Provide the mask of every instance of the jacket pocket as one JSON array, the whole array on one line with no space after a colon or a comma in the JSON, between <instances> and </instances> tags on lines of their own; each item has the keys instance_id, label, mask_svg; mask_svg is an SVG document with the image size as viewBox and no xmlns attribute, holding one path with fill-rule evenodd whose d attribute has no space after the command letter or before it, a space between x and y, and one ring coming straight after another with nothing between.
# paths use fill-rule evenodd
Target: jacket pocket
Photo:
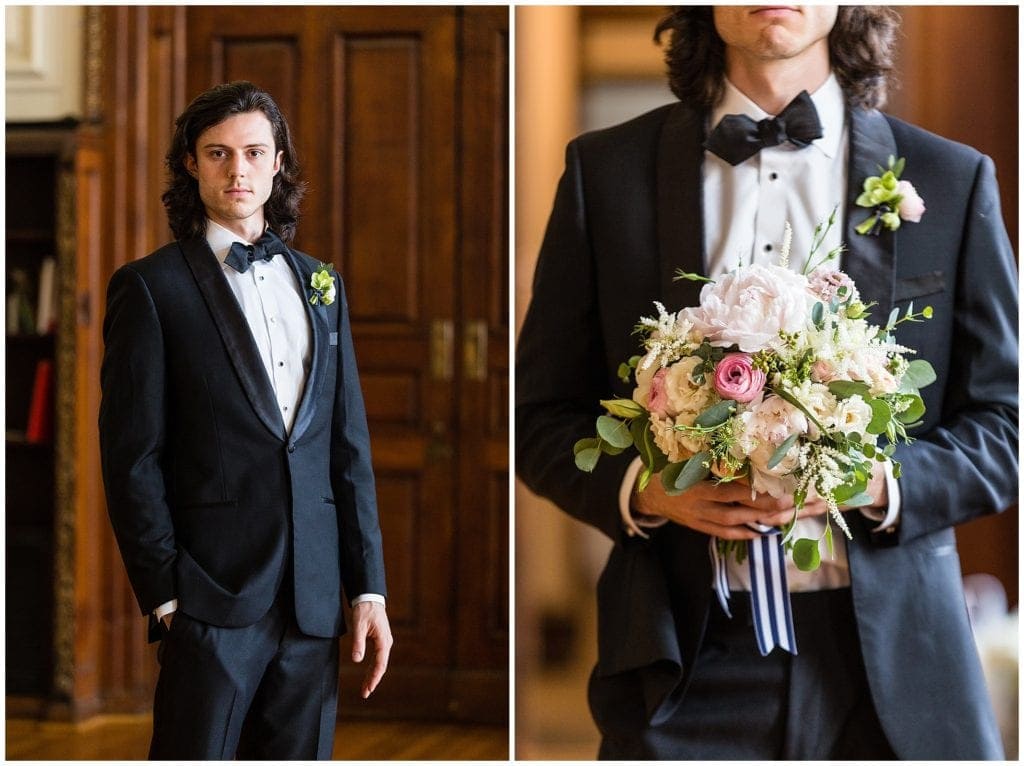
<instances>
[{"instance_id":1,"label":"jacket pocket","mask_svg":"<svg viewBox=\"0 0 1024 766\"><path fill-rule=\"evenodd\" d=\"M935 271L912 277L898 279L895 286L895 302L900 302L918 298L937 293L942 292L946 289L946 284L943 271Z\"/></svg>"}]
</instances>

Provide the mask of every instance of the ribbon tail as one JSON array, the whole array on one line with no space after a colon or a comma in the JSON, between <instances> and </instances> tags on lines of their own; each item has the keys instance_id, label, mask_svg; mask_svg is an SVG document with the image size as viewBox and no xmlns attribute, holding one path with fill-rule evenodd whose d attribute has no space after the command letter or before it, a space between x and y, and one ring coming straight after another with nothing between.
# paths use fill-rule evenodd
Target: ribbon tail
<instances>
[{"instance_id":1,"label":"ribbon tail","mask_svg":"<svg viewBox=\"0 0 1024 766\"><path fill-rule=\"evenodd\" d=\"M796 656L797 649L785 568L785 554L780 534L764 535L748 544L751 585L751 608L759 651L764 657L777 646Z\"/></svg>"},{"instance_id":2,"label":"ribbon tail","mask_svg":"<svg viewBox=\"0 0 1024 766\"><path fill-rule=\"evenodd\" d=\"M714 575L714 589L720 605L725 614L732 620L732 615L728 605L730 591L727 562L719 552L716 537L711 537L709 543L709 554L711 558Z\"/></svg>"}]
</instances>

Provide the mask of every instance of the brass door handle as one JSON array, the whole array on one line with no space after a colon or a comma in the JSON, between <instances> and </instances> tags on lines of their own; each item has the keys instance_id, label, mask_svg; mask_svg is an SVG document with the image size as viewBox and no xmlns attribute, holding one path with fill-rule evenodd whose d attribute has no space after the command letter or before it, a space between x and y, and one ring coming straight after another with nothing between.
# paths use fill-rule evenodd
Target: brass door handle
<instances>
[{"instance_id":1,"label":"brass door handle","mask_svg":"<svg viewBox=\"0 0 1024 766\"><path fill-rule=\"evenodd\" d=\"M431 375L434 380L451 381L454 375L454 327L451 319L436 319L431 323L430 340L430 363Z\"/></svg>"},{"instance_id":2,"label":"brass door handle","mask_svg":"<svg viewBox=\"0 0 1024 766\"><path fill-rule=\"evenodd\" d=\"M481 382L487 380L488 368L488 327L486 322L482 320L470 320L466 325L463 342L463 361L465 378L470 381Z\"/></svg>"}]
</instances>

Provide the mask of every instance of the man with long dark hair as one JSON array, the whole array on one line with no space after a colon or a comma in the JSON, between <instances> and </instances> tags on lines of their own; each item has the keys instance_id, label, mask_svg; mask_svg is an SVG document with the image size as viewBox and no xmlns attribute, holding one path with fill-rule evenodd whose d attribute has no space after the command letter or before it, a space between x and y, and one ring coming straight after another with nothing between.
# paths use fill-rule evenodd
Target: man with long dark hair
<instances>
[{"instance_id":1,"label":"man with long dark hair","mask_svg":"<svg viewBox=\"0 0 1024 766\"><path fill-rule=\"evenodd\" d=\"M139 607L150 619L150 641L160 640L151 759L326 759L332 755L339 664L338 638L345 630L343 598L352 601L353 661L361 662L369 641L372 658L361 692L369 697L385 673L392 640L384 605L384 570L365 412L357 374L343 285L331 268L287 245L295 233L302 190L288 125L271 96L248 82L233 82L204 91L180 115L167 160L171 180L163 198L176 241L116 271L108 288L100 418L101 453L109 514Z\"/></svg>"},{"instance_id":2,"label":"man with long dark hair","mask_svg":"<svg viewBox=\"0 0 1024 766\"><path fill-rule=\"evenodd\" d=\"M991 759L1003 756L964 604L953 526L1012 504L1017 488L1017 408L1016 273L989 158L881 113L898 16L883 7L687 7L671 10L656 31L669 36L667 58L672 89L680 100L621 125L581 136L571 143L535 274L532 302L520 334L517 364L517 471L529 487L608 535L615 544L598 586L598 660L588 688L591 708L602 735L602 759ZM589 475L573 466L573 442L592 432L599 400L633 393L617 376L618 364L637 352L630 330L656 299L672 309L698 305L698 284L673 279L678 269L716 278L739 262L774 262L783 243L785 222L793 223L792 268L802 269L815 225L837 208L840 224L827 234L822 253L844 243L839 263L883 322L893 307L933 306L933 321L901 327L898 339L934 365L938 380L922 391L928 411L914 441L894 453L903 470L898 480L880 464L870 482L871 506L844 511L854 537L812 574L786 567L798 655L777 648L763 657L755 640L749 596L733 592L730 618L714 596L709 539L750 540L760 536L749 524L782 525L792 517L792 506L733 484L703 482L672 498L653 480L642 493L634 488L638 467L628 455L604 456ZM866 179L886 167L890 157L902 159L908 207L870 210L856 204ZM808 501L798 522L813 538L820 529L824 503ZM750 568L725 562L732 591L751 590Z\"/></svg>"}]
</instances>

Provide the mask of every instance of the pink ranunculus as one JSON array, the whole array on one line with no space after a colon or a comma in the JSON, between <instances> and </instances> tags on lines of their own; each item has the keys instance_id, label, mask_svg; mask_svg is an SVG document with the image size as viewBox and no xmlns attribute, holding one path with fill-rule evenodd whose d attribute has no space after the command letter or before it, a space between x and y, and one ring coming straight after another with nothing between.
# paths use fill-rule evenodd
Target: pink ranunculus
<instances>
[{"instance_id":1,"label":"pink ranunculus","mask_svg":"<svg viewBox=\"0 0 1024 766\"><path fill-rule=\"evenodd\" d=\"M900 180L897 186L897 192L902 198L899 204L898 213L901 219L915 223L920 221L926 209L923 201L912 184L908 181Z\"/></svg>"},{"instance_id":2,"label":"pink ranunculus","mask_svg":"<svg viewBox=\"0 0 1024 766\"><path fill-rule=\"evenodd\" d=\"M762 390L766 382L766 376L764 372L754 367L751 355L743 353L733 353L725 355L715 368L714 382L715 390L724 399L728 399L741 403L747 403L753 400Z\"/></svg>"},{"instance_id":3,"label":"pink ranunculus","mask_svg":"<svg viewBox=\"0 0 1024 766\"><path fill-rule=\"evenodd\" d=\"M668 374L668 368L661 368L654 375L650 383L648 406L649 411L663 418L666 416L668 401L668 395L666 390L665 379Z\"/></svg>"}]
</instances>

